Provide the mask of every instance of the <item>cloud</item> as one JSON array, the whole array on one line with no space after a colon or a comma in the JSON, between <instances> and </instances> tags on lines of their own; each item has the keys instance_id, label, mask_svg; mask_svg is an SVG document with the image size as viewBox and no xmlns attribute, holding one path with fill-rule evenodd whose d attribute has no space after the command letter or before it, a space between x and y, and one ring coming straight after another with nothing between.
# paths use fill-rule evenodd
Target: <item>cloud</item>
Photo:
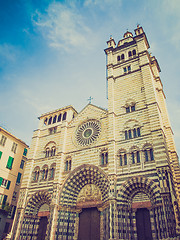
<instances>
[{"instance_id":1,"label":"cloud","mask_svg":"<svg viewBox=\"0 0 180 240\"><path fill-rule=\"evenodd\" d=\"M159 17L161 20L161 30L162 30L166 33L167 37L168 40L169 38L169 43L173 44L176 48L178 50L180 50L180 44L179 46L180 38L180 32L177 30L180 29L180 4L179 0L163 0L156 9L159 9L156 11L159 11ZM158 10L161 9L161 11Z\"/></svg>"},{"instance_id":2,"label":"cloud","mask_svg":"<svg viewBox=\"0 0 180 240\"><path fill-rule=\"evenodd\" d=\"M77 48L84 47L89 48L91 44L89 40L92 34L91 29L86 26L83 17L77 9L77 8L72 5L68 6L60 3L53 3L48 6L47 13L43 14L37 11L33 16L33 23L48 41L49 45L54 48L63 50L68 51L74 47L79 47Z\"/></svg>"},{"instance_id":3,"label":"cloud","mask_svg":"<svg viewBox=\"0 0 180 240\"><path fill-rule=\"evenodd\" d=\"M107 12L107 6L108 8L110 7L114 9L115 5L117 9L118 5L121 5L122 1L123 0L102 0L104 1L100 0L85 0L84 2L84 6L85 6L89 7L94 5L95 6L100 8L101 10L106 9Z\"/></svg>"},{"instance_id":4,"label":"cloud","mask_svg":"<svg viewBox=\"0 0 180 240\"><path fill-rule=\"evenodd\" d=\"M0 47L0 58L1 64L7 62L11 62L11 63L16 61L19 53L17 49L18 48L16 48L13 46L9 44L5 43L3 44L1 44Z\"/></svg>"}]
</instances>

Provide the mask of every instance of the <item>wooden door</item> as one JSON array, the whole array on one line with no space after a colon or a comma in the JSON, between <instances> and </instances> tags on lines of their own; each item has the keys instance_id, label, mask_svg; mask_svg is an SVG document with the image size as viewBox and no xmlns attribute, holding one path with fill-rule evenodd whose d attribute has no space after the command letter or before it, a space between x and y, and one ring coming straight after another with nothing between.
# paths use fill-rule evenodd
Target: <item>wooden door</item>
<instances>
[{"instance_id":1,"label":"wooden door","mask_svg":"<svg viewBox=\"0 0 180 240\"><path fill-rule=\"evenodd\" d=\"M100 240L100 212L96 209L98 208L88 208L86 209L82 209L84 210L80 213L79 220L79 229L78 240Z\"/></svg>"},{"instance_id":2,"label":"wooden door","mask_svg":"<svg viewBox=\"0 0 180 240\"><path fill-rule=\"evenodd\" d=\"M150 214L148 209L146 208L141 208L143 209L138 209L136 213L136 222L137 232L138 240L152 240L152 234L150 218Z\"/></svg>"},{"instance_id":3,"label":"wooden door","mask_svg":"<svg viewBox=\"0 0 180 240\"><path fill-rule=\"evenodd\" d=\"M37 239L38 240L45 240L47 225L48 221L47 217L42 217L41 216L38 230Z\"/></svg>"}]
</instances>

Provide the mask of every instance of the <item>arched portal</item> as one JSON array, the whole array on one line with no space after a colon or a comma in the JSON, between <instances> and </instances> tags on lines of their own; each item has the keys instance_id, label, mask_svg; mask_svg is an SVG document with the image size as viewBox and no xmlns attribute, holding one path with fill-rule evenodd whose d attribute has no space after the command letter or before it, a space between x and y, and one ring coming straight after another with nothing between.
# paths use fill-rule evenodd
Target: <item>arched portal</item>
<instances>
[{"instance_id":1,"label":"arched portal","mask_svg":"<svg viewBox=\"0 0 180 240\"><path fill-rule=\"evenodd\" d=\"M138 240L152 240L152 231L150 217L150 211L146 208L138 208L136 212L136 222L137 236Z\"/></svg>"},{"instance_id":2,"label":"arched portal","mask_svg":"<svg viewBox=\"0 0 180 240\"><path fill-rule=\"evenodd\" d=\"M90 240L97 236L97 240L100 235L100 213L97 208L101 206L108 200L109 194L109 184L108 179L105 173L100 169L96 166L87 164L80 166L74 170L70 174L65 181L62 187L60 195L60 209L58 215L57 225L56 230L56 238L60 237L62 234L66 236L68 240L71 239L78 239L76 238L82 239L84 233L82 231L80 234L80 229L86 229L85 235L87 231L93 231L94 236L91 236ZM96 217L96 224L94 224L95 220Z\"/></svg>"},{"instance_id":3,"label":"arched portal","mask_svg":"<svg viewBox=\"0 0 180 240\"><path fill-rule=\"evenodd\" d=\"M45 191L39 191L32 195L27 204L25 209L25 213L20 233L19 240L23 239L24 240L28 240L30 235L31 237L32 235L32 239L43 240L48 239L47 233L49 228L50 223L49 222L50 212L51 196L49 192Z\"/></svg>"},{"instance_id":4,"label":"arched portal","mask_svg":"<svg viewBox=\"0 0 180 240\"><path fill-rule=\"evenodd\" d=\"M124 183L121 187L118 192L118 221L119 239L128 239L131 237L136 235L138 240L145 239L158 239L154 232L152 237L152 229L155 228L155 224L157 219L154 213L156 210L156 214L160 214L162 218L162 222L157 224L164 224L164 218L162 206L162 201L159 188L153 180L143 177L136 177L130 179ZM124 221L124 218L128 220Z\"/></svg>"},{"instance_id":5,"label":"arched portal","mask_svg":"<svg viewBox=\"0 0 180 240\"><path fill-rule=\"evenodd\" d=\"M105 173L100 169L97 166L85 164L80 166L74 170L66 180L63 186L62 187L60 198L60 205L65 206L71 207L75 207L77 202L78 195L82 188L88 184L93 184L97 186L101 193L102 197L102 202L105 202L108 198L109 190L109 186L107 177Z\"/></svg>"}]
</instances>

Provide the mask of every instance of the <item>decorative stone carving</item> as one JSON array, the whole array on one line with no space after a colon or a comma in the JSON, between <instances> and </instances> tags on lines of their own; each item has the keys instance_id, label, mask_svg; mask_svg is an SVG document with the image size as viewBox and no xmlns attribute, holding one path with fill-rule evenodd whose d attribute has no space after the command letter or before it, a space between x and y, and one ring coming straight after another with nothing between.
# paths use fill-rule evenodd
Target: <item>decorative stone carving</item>
<instances>
[{"instance_id":1,"label":"decorative stone carving","mask_svg":"<svg viewBox=\"0 0 180 240\"><path fill-rule=\"evenodd\" d=\"M23 189L20 191L18 203L18 208L21 208L23 205L24 200L25 202L25 189Z\"/></svg>"},{"instance_id":2,"label":"decorative stone carving","mask_svg":"<svg viewBox=\"0 0 180 240\"><path fill-rule=\"evenodd\" d=\"M84 123L79 126L76 132L76 140L78 144L82 146L86 146L91 144L99 137L101 130L101 126L99 121L95 120L90 120Z\"/></svg>"},{"instance_id":3,"label":"decorative stone carving","mask_svg":"<svg viewBox=\"0 0 180 240\"><path fill-rule=\"evenodd\" d=\"M102 197L101 193L99 189L96 185L92 184L89 184L87 185L83 188L81 190L78 196L77 201L77 205L78 207L83 206L91 206L99 204L103 203L102 202Z\"/></svg>"}]
</instances>

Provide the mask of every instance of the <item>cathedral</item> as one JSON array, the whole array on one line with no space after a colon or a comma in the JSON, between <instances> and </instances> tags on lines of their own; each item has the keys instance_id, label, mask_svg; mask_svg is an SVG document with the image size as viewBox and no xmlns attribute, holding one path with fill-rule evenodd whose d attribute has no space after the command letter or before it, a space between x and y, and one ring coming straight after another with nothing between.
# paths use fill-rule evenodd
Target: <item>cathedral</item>
<instances>
[{"instance_id":1,"label":"cathedral","mask_svg":"<svg viewBox=\"0 0 180 240\"><path fill-rule=\"evenodd\" d=\"M149 44L145 33L142 27L138 25L134 34L128 31L124 34L123 38L116 43L112 37L108 40L105 52L107 59L108 109L104 109L89 103L82 111L78 112L71 106L63 107L57 110L40 115L38 129L34 131L21 187L17 209L11 235L11 240L138 240L179 239L180 233L180 215L179 211L180 201L180 173L179 164L165 102L165 96L161 80L159 76L160 69L157 59L149 53Z\"/></svg>"}]
</instances>

